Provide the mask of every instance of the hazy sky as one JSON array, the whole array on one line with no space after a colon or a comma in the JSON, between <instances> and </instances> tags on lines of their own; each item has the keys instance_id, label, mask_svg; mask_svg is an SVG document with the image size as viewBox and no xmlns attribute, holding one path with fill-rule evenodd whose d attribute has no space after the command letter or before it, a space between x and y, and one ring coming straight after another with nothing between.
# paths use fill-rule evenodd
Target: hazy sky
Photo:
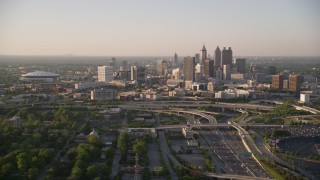
<instances>
[{"instance_id":1,"label":"hazy sky","mask_svg":"<svg viewBox=\"0 0 320 180\"><path fill-rule=\"evenodd\" d=\"M0 0L0 54L9 55L61 55L66 54L85 55L122 56L162 56L173 55L175 51L181 56L198 54L203 44L207 47L208 53L212 55L216 46L225 47L231 46L235 56L260 56L264 55L271 56L320 56L320 0L218 0L125 0L24 0Z\"/></svg>"}]
</instances>

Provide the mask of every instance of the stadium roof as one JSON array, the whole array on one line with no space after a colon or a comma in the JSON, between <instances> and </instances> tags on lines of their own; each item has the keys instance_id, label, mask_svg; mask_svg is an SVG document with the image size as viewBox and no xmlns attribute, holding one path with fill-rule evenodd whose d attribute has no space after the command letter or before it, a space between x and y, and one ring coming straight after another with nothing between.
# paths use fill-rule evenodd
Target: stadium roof
<instances>
[{"instance_id":1,"label":"stadium roof","mask_svg":"<svg viewBox=\"0 0 320 180\"><path fill-rule=\"evenodd\" d=\"M32 72L22 75L22 77L55 77L59 76L59 74L55 74L50 72L40 71L34 71L36 72Z\"/></svg>"}]
</instances>

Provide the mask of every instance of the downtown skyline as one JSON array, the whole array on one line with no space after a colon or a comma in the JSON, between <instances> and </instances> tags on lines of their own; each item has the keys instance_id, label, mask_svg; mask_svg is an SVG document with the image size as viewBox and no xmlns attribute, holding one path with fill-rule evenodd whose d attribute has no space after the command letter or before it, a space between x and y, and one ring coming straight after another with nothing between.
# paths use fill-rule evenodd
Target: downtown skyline
<instances>
[{"instance_id":1,"label":"downtown skyline","mask_svg":"<svg viewBox=\"0 0 320 180\"><path fill-rule=\"evenodd\" d=\"M0 22L3 26L0 31L0 55L63 55L67 54L93 56L172 56L176 51L179 57L200 53L201 48L204 43L208 53L213 57L213 53L217 46L221 48L225 47L234 49L234 56L320 56L320 38L318 34L320 28L319 13L316 8L320 5L319 1L265 1L261 2L251 1L230 1L226 2L212 1L195 1L182 3L177 1L152 2L144 1L123 1L115 2L93 1L88 2L84 1L41 1L35 0L26 2L5 0L0 2Z\"/></svg>"}]
</instances>

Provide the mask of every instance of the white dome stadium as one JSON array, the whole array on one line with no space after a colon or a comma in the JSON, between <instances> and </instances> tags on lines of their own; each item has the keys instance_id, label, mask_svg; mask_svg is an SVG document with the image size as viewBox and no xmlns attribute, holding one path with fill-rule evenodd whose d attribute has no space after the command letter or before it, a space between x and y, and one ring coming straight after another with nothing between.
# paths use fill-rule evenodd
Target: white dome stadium
<instances>
[{"instance_id":1,"label":"white dome stadium","mask_svg":"<svg viewBox=\"0 0 320 180\"><path fill-rule=\"evenodd\" d=\"M25 74L21 75L21 76L20 80L29 82L34 81L35 81L52 82L57 80L59 75L60 74L55 74L50 72L40 71L34 71L36 72L32 72Z\"/></svg>"},{"instance_id":2,"label":"white dome stadium","mask_svg":"<svg viewBox=\"0 0 320 180\"><path fill-rule=\"evenodd\" d=\"M36 72L32 72L22 75L22 77L55 77L59 76L59 74L55 74L50 72L40 71L34 71Z\"/></svg>"}]
</instances>

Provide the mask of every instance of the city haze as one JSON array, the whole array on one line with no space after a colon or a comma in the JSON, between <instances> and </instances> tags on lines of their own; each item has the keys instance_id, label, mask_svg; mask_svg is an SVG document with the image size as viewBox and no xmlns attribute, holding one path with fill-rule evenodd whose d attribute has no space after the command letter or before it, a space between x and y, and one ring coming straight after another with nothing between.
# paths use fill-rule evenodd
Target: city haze
<instances>
[{"instance_id":1,"label":"city haze","mask_svg":"<svg viewBox=\"0 0 320 180\"><path fill-rule=\"evenodd\" d=\"M185 56L200 52L201 45L205 44L208 49L208 53L212 55L216 46L234 48L234 56L320 56L320 39L318 35L320 25L318 8L320 1L274 1L252 1L194 1L190 2L172 1L89 1L42 1L38 0L28 1L0 1L0 23L2 27L0 31L0 55L62 55L71 54L79 56L85 55L94 56L169 56L177 52L179 56Z\"/></svg>"}]
</instances>

